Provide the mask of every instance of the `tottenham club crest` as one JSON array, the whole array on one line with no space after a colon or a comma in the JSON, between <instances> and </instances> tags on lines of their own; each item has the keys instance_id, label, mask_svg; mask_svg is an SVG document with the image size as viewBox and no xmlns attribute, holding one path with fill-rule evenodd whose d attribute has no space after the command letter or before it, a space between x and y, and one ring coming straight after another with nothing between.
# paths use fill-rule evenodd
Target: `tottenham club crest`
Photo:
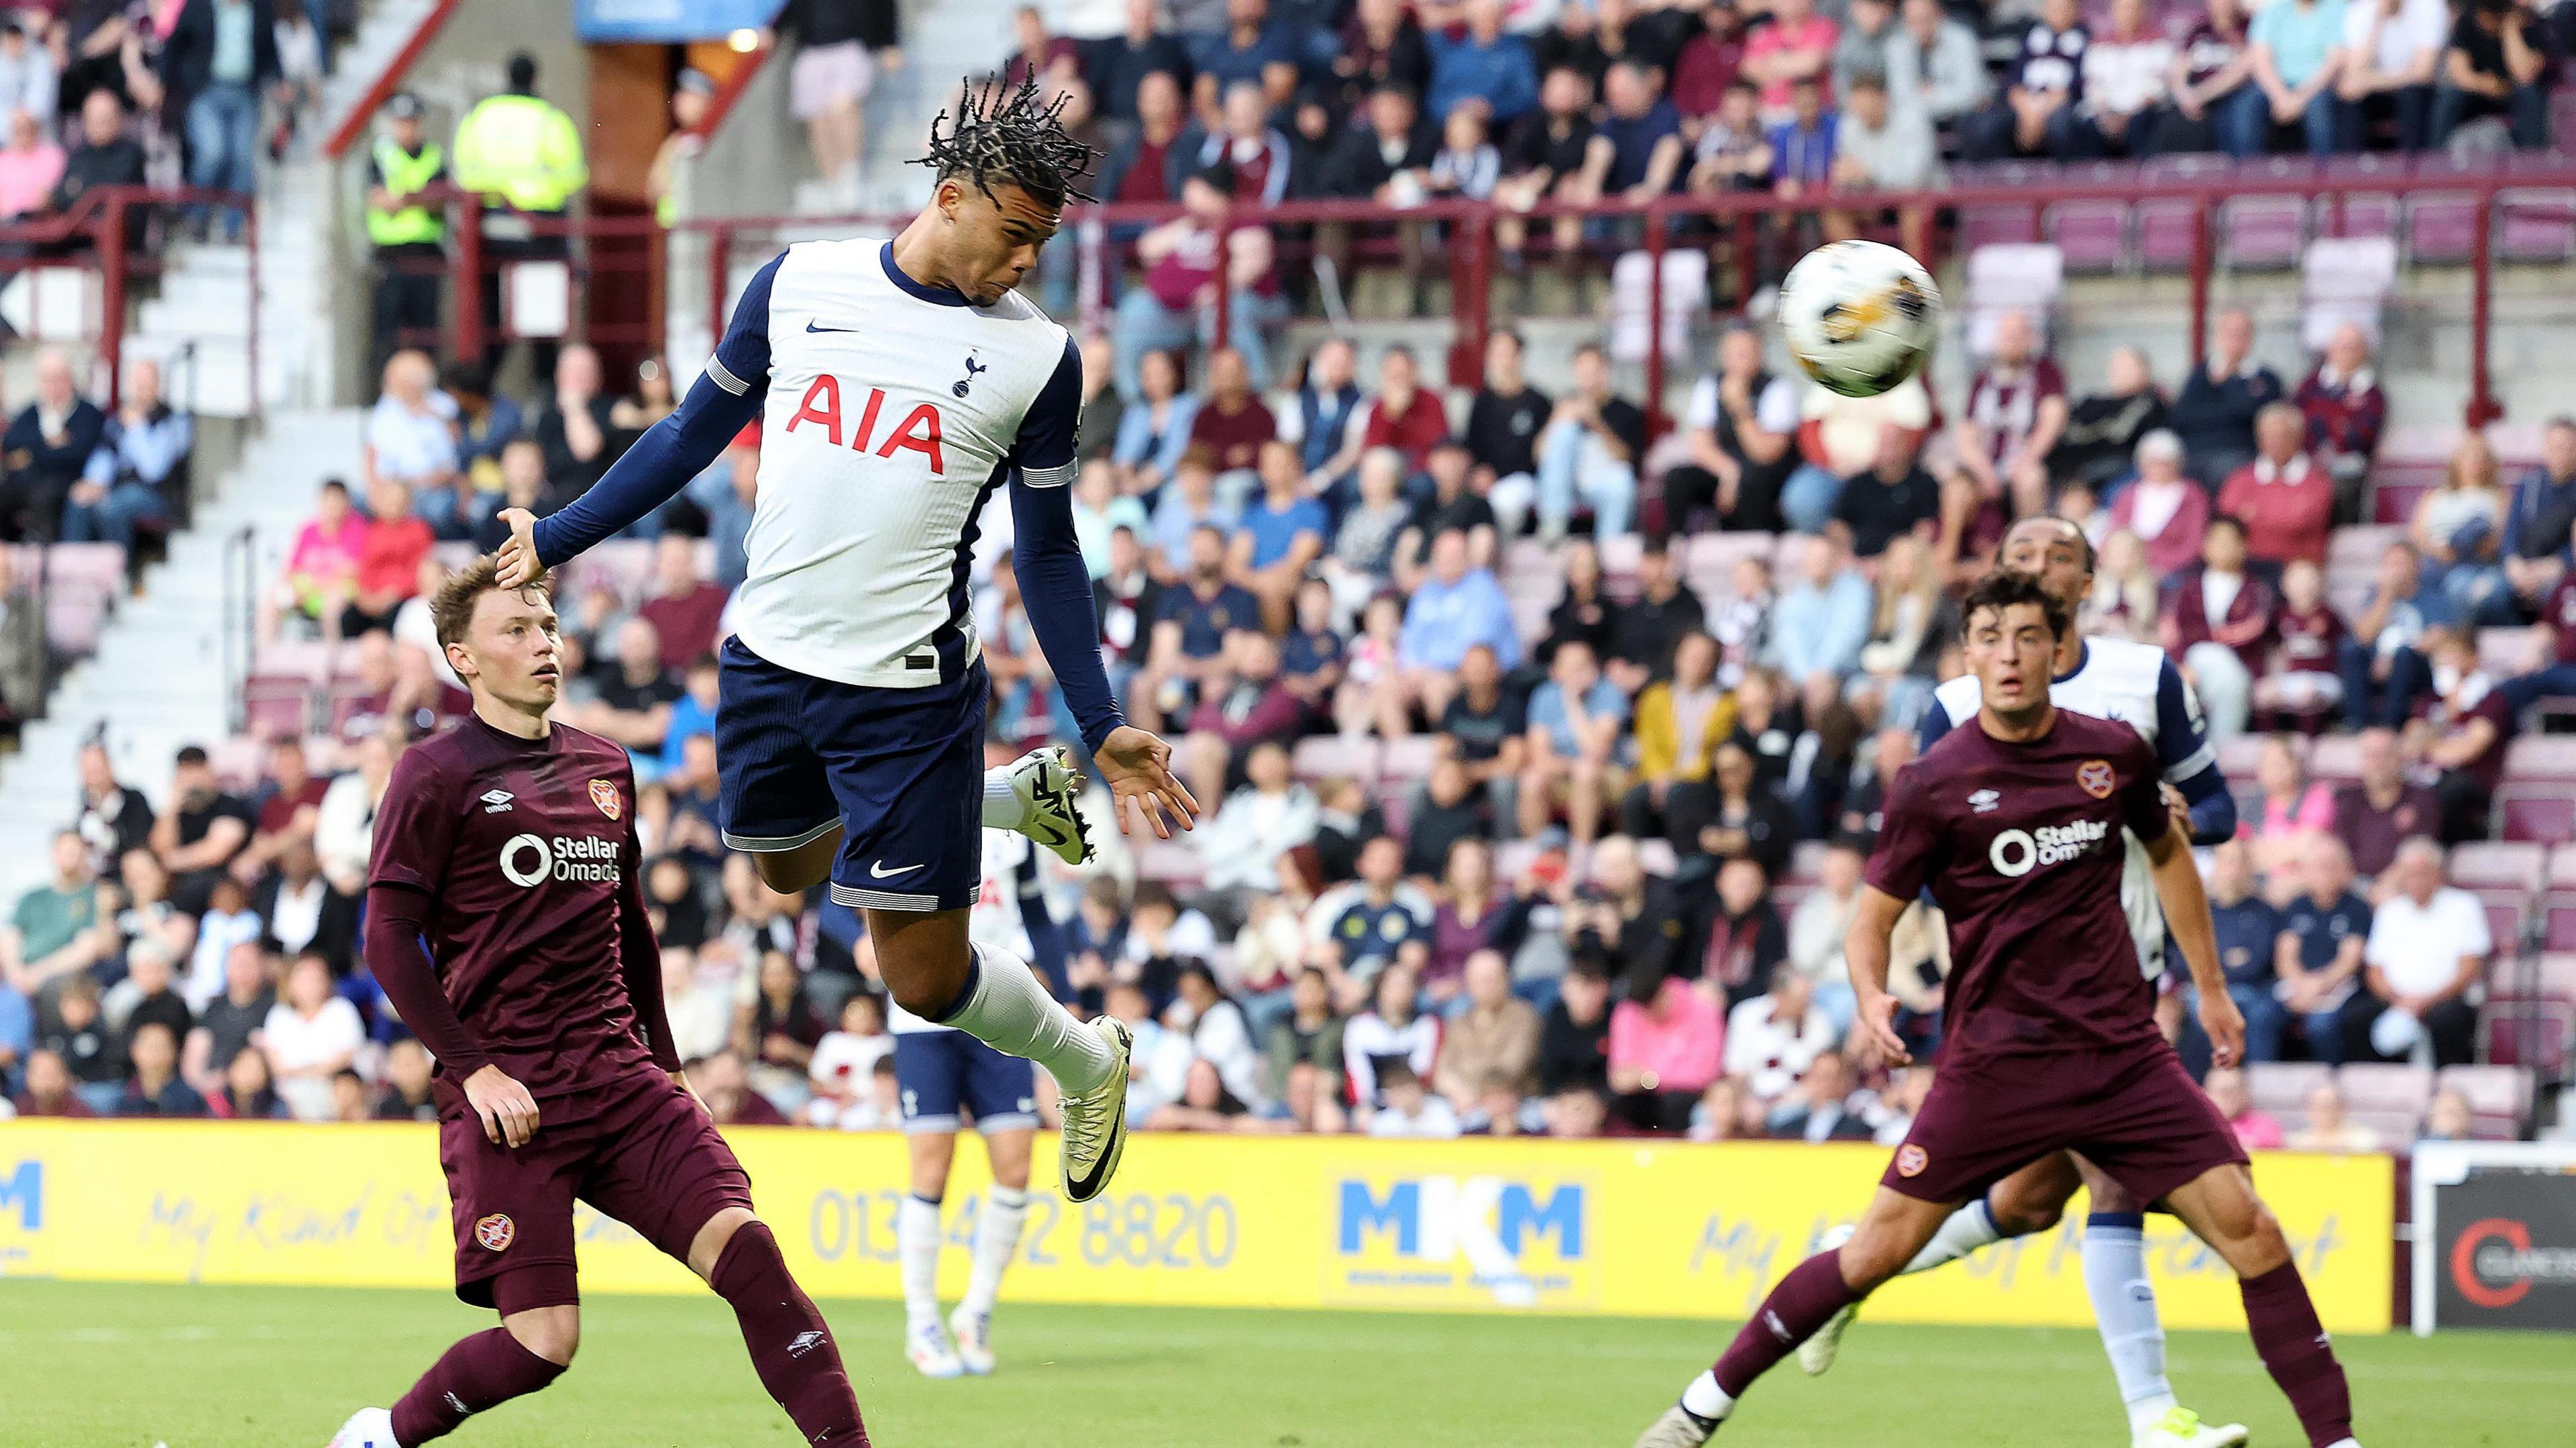
<instances>
[{"instance_id":1,"label":"tottenham club crest","mask_svg":"<svg viewBox=\"0 0 2576 1448\"><path fill-rule=\"evenodd\" d=\"M990 370L989 365L978 362L976 353L970 352L964 363L965 376L951 385L952 395L960 399L966 398L969 394L971 386L978 374Z\"/></svg>"},{"instance_id":2,"label":"tottenham club crest","mask_svg":"<svg viewBox=\"0 0 2576 1448\"><path fill-rule=\"evenodd\" d=\"M480 1246L496 1253L506 1250L515 1238L515 1225L508 1215L495 1213L478 1219L473 1228L475 1239Z\"/></svg>"},{"instance_id":3,"label":"tottenham club crest","mask_svg":"<svg viewBox=\"0 0 2576 1448\"><path fill-rule=\"evenodd\" d=\"M2106 760L2094 759L2080 764L2076 773L2077 782L2087 793L2097 799L2108 798L2114 790L2115 778L2112 766Z\"/></svg>"},{"instance_id":4,"label":"tottenham club crest","mask_svg":"<svg viewBox=\"0 0 2576 1448\"><path fill-rule=\"evenodd\" d=\"M589 782L588 790L591 800L610 821L620 820L622 812L622 801L616 786L609 780L595 779Z\"/></svg>"}]
</instances>

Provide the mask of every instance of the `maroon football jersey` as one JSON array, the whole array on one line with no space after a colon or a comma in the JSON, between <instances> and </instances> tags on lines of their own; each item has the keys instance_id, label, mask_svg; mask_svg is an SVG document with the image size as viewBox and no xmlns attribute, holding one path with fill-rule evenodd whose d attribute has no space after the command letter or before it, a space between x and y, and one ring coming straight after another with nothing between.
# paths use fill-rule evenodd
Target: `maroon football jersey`
<instances>
[{"instance_id":1,"label":"maroon football jersey","mask_svg":"<svg viewBox=\"0 0 2576 1448\"><path fill-rule=\"evenodd\" d=\"M412 747L396 764L376 822L370 881L413 887L428 896L425 937L446 997L498 1066L540 1097L596 1088L650 1061L621 973L620 888L639 860L631 767L623 748L558 722L542 740L521 739L470 716L457 727Z\"/></svg>"},{"instance_id":2,"label":"maroon football jersey","mask_svg":"<svg viewBox=\"0 0 2576 1448\"><path fill-rule=\"evenodd\" d=\"M2026 743L1998 742L1975 721L1952 731L1898 774L1867 878L1879 890L1908 901L1927 885L1946 916L1953 961L1947 982L1942 1062L2007 1053L2068 1053L2132 1047L2159 1038L2152 1018L2153 986L2142 974L2120 895L2124 827L2151 841L2169 829L2155 751L2129 726L2059 710L2047 735Z\"/></svg>"}]
</instances>

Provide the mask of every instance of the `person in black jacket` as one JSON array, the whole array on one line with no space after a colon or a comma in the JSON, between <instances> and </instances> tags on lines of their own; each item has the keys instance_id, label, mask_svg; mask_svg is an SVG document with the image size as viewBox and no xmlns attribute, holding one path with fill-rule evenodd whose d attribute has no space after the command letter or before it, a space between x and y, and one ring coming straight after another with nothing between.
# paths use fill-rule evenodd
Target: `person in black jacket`
<instances>
[{"instance_id":1,"label":"person in black jacket","mask_svg":"<svg viewBox=\"0 0 2576 1448\"><path fill-rule=\"evenodd\" d=\"M256 191L254 166L263 92L275 90L286 99L276 45L274 0L187 0L161 55L161 77L168 94L168 111L185 115L189 184L245 195ZM245 219L240 207L224 209L225 240L238 241ZM192 225L204 225L204 207L190 208Z\"/></svg>"},{"instance_id":2,"label":"person in black jacket","mask_svg":"<svg viewBox=\"0 0 2576 1448\"><path fill-rule=\"evenodd\" d=\"M1187 50L1177 37L1158 28L1158 0L1127 0L1125 28L1121 34L1089 43L1083 64L1084 73L1096 95L1100 114L1119 130L1122 141L1139 123L1138 91L1146 75L1159 71L1174 77L1185 89L1193 75Z\"/></svg>"},{"instance_id":3,"label":"person in black jacket","mask_svg":"<svg viewBox=\"0 0 2576 1448\"><path fill-rule=\"evenodd\" d=\"M1417 95L1404 85L1386 84L1371 92L1366 109L1366 124L1349 130L1327 160L1323 185L1326 195L1360 199L1389 199L1386 189L1402 175L1427 171L1437 151L1436 134L1421 120Z\"/></svg>"},{"instance_id":4,"label":"person in black jacket","mask_svg":"<svg viewBox=\"0 0 2576 1448\"><path fill-rule=\"evenodd\" d=\"M0 439L0 540L11 541L53 541L59 534L64 502L100 442L107 422L103 411L76 391L70 362L59 350L47 349L37 357L37 401L19 412Z\"/></svg>"},{"instance_id":5,"label":"person in black jacket","mask_svg":"<svg viewBox=\"0 0 2576 1448\"><path fill-rule=\"evenodd\" d=\"M49 210L58 216L70 211L92 192L104 187L139 187L146 183L144 152L140 144L126 135L126 110L116 91L102 88L91 90L81 106L78 142L70 149L49 201ZM139 244L146 209L138 206L129 213L127 244L129 251ZM79 244L68 240L55 249L69 252Z\"/></svg>"}]
</instances>

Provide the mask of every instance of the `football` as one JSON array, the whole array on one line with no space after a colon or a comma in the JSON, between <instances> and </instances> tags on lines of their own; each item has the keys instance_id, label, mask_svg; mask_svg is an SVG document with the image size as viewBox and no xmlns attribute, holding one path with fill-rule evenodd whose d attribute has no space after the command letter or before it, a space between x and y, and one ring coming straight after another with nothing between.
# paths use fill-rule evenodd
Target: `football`
<instances>
[{"instance_id":1,"label":"football","mask_svg":"<svg viewBox=\"0 0 2576 1448\"><path fill-rule=\"evenodd\" d=\"M1929 273L1906 252L1880 243L1853 240L1829 243L1807 254L1790 270L1779 295L1778 314L1789 351L1812 379L1836 393L1857 397L1875 396L1899 385L1918 370L1935 343L1940 319L1940 295Z\"/></svg>"}]
</instances>

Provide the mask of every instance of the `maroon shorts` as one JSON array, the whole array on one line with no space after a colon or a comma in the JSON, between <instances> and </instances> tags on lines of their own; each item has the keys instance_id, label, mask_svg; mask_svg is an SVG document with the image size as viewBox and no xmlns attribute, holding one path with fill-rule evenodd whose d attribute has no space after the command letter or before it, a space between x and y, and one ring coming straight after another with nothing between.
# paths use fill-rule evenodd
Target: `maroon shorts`
<instances>
[{"instance_id":1,"label":"maroon shorts","mask_svg":"<svg viewBox=\"0 0 2576 1448\"><path fill-rule=\"evenodd\" d=\"M541 1101L539 1131L516 1150L492 1143L460 1092L441 1084L440 1159L452 1201L458 1297L470 1304L511 1312L576 1302L574 1209L576 1198L632 1228L665 1253L683 1260L698 1230L724 1207L751 1207L747 1175L706 1113L662 1072L644 1066L599 1089Z\"/></svg>"},{"instance_id":2,"label":"maroon shorts","mask_svg":"<svg viewBox=\"0 0 2576 1448\"><path fill-rule=\"evenodd\" d=\"M2060 1149L2074 1149L2143 1202L2152 1202L2216 1166L2248 1161L2235 1135L2168 1046L2160 1041L2124 1054L2002 1058L1939 1068L1930 1092L1881 1184L1922 1201L1957 1202L1981 1196L2000 1179Z\"/></svg>"}]
</instances>

